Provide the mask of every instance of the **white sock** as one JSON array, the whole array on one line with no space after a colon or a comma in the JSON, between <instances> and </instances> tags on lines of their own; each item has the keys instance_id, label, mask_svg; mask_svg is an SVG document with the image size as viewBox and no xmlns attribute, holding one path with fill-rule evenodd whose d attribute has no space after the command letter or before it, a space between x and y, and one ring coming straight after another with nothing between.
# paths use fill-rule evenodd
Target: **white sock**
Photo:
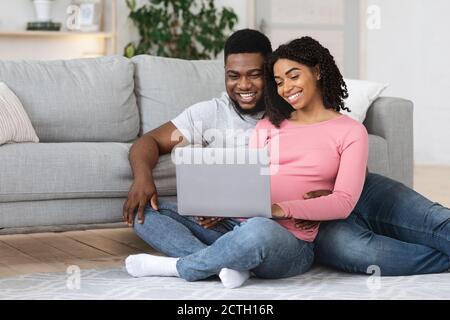
<instances>
[{"instance_id":1,"label":"white sock","mask_svg":"<svg viewBox=\"0 0 450 320\"><path fill-rule=\"evenodd\" d=\"M230 289L240 287L250 276L250 272L248 271L238 271L231 269L226 268L222 268L219 274L219 278L221 279L222 283L225 287Z\"/></svg>"},{"instance_id":2,"label":"white sock","mask_svg":"<svg viewBox=\"0 0 450 320\"><path fill-rule=\"evenodd\" d=\"M134 277L155 276L166 276L179 277L178 270L177 272L176 264L179 258L166 257L156 256L148 254L139 254L135 255L131 255L126 258L125 263L127 272Z\"/></svg>"}]
</instances>

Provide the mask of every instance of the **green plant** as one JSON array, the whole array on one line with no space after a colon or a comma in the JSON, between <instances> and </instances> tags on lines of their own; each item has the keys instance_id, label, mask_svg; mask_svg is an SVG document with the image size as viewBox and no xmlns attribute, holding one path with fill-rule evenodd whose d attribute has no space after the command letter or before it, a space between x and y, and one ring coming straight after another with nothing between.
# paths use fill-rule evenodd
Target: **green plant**
<instances>
[{"instance_id":1,"label":"green plant","mask_svg":"<svg viewBox=\"0 0 450 320\"><path fill-rule=\"evenodd\" d=\"M238 17L231 8L216 9L214 0L148 0L149 4L136 8L136 0L125 0L130 11L129 17L138 29L141 38L137 48L132 42L125 47L125 56L130 57L139 54L146 54L194 60L203 59L209 59L215 57L223 50L227 35L231 32L238 21Z\"/></svg>"}]
</instances>

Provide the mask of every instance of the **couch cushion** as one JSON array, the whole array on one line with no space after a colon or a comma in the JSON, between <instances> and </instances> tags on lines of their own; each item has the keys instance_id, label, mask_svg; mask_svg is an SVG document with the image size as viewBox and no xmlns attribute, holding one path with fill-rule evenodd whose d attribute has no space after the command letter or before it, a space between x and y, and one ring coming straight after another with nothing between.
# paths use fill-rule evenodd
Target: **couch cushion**
<instances>
[{"instance_id":1,"label":"couch cushion","mask_svg":"<svg viewBox=\"0 0 450 320\"><path fill-rule=\"evenodd\" d=\"M141 134L151 130L172 119L179 114L190 105L217 97L225 90L224 77L224 66L223 61L214 60L202 61L193 61L144 55L133 57L132 60L136 67L135 76L136 95L141 117Z\"/></svg>"},{"instance_id":2,"label":"couch cushion","mask_svg":"<svg viewBox=\"0 0 450 320\"><path fill-rule=\"evenodd\" d=\"M387 140L381 137L369 133L369 151L368 168L371 173L375 173L386 176L390 176Z\"/></svg>"},{"instance_id":3,"label":"couch cushion","mask_svg":"<svg viewBox=\"0 0 450 320\"><path fill-rule=\"evenodd\" d=\"M38 136L42 142L127 142L135 139L139 131L139 115L134 94L134 67L131 61L123 57L101 57L103 58L69 60L65 61L0 61L0 81L5 82L21 101L35 129Z\"/></svg>"},{"instance_id":4,"label":"couch cushion","mask_svg":"<svg viewBox=\"0 0 450 320\"><path fill-rule=\"evenodd\" d=\"M126 197L132 182L132 176L128 158L130 144L116 143L24 143L0 146L0 202L86 198L103 198ZM175 169L169 154L162 157L154 171L154 176L159 195L176 195Z\"/></svg>"},{"instance_id":5,"label":"couch cushion","mask_svg":"<svg viewBox=\"0 0 450 320\"><path fill-rule=\"evenodd\" d=\"M95 224L116 223L122 221L123 204L126 198L89 198L87 199L75 199L53 200L31 201L0 203L0 234L7 234L35 232L41 232L68 231L68 230L105 227ZM159 196L158 200L175 201L176 203L176 198Z\"/></svg>"}]
</instances>

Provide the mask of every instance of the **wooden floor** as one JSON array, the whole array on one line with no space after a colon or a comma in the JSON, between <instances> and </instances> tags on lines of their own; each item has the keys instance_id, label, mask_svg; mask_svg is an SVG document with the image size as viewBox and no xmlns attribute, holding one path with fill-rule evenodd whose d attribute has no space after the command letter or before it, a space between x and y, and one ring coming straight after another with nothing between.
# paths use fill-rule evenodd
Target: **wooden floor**
<instances>
[{"instance_id":1,"label":"wooden floor","mask_svg":"<svg viewBox=\"0 0 450 320\"><path fill-rule=\"evenodd\" d=\"M420 193L428 198L445 206L450 208L450 166L416 166L414 174L415 181L415 185L414 189Z\"/></svg>"},{"instance_id":2,"label":"wooden floor","mask_svg":"<svg viewBox=\"0 0 450 320\"><path fill-rule=\"evenodd\" d=\"M60 233L49 233L18 235L6 235L0 236L0 277L9 277L24 274L40 272L65 272L68 266L76 265L83 269L101 268L122 266L126 257L131 254L142 253L155 253L148 245L135 235L132 229L125 228L121 229L108 229L81 231L75 231ZM450 167L440 167L420 166L415 169L415 189L429 198L446 206L450 207Z\"/></svg>"},{"instance_id":3,"label":"wooden floor","mask_svg":"<svg viewBox=\"0 0 450 320\"><path fill-rule=\"evenodd\" d=\"M103 268L123 265L124 260L129 254L144 253L157 253L135 235L132 229L125 228L121 229L106 229L79 231L74 231L59 233L48 233L17 235L0 235L0 277L8 277L16 275L40 272L65 272L69 266L76 265L83 269Z\"/></svg>"}]
</instances>

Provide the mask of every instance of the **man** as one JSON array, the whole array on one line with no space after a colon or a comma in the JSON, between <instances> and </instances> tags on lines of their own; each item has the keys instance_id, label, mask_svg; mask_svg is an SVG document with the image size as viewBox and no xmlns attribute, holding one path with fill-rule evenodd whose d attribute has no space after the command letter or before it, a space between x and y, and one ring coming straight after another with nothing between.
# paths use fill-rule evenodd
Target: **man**
<instances>
[{"instance_id":1,"label":"man","mask_svg":"<svg viewBox=\"0 0 450 320\"><path fill-rule=\"evenodd\" d=\"M226 93L220 98L193 105L173 120L147 133L134 144L130 151L130 161L134 177L134 181L124 205L124 221L135 228L136 233L154 248L172 257L181 257L197 251L203 245L212 243L235 226L232 219L208 218L195 219L177 215L176 204L168 203L158 204L156 188L152 176L152 171L160 155L168 153L179 144L200 143L204 146L223 147L223 141L218 141L205 134L208 129L215 129L226 137L225 131L233 132L233 147L237 141L248 143L247 133L264 114L263 93L264 88L263 67L265 58L271 51L270 41L262 34L257 31L245 29L235 32L227 41L225 47L225 71ZM315 244L316 261L348 272L367 273L377 266L381 275L401 275L440 272L450 269L450 210L432 202L396 181L374 174L368 174L360 200L348 219L322 223ZM328 195L332 191L314 191L305 195L305 199ZM298 228L306 228L318 222L310 221L297 221ZM194 238L180 238L177 234L186 234L187 229Z\"/></svg>"}]
</instances>

